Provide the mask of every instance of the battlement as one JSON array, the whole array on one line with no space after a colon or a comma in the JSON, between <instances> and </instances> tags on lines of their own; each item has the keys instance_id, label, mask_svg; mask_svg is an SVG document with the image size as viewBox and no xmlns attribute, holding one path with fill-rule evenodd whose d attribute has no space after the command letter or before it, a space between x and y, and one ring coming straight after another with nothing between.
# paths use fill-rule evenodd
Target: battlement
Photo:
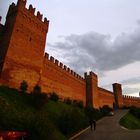
<instances>
[{"instance_id":1,"label":"battlement","mask_svg":"<svg viewBox=\"0 0 140 140\"><path fill-rule=\"evenodd\" d=\"M50 62L61 69L61 70L65 71L76 78L83 81L86 80L84 78L72 70L61 62L60 62L52 56L51 55L50 57L48 53L45 53L44 58L45 61L44 62L45 64L47 60L48 61Z\"/></svg>"},{"instance_id":2,"label":"battlement","mask_svg":"<svg viewBox=\"0 0 140 140\"><path fill-rule=\"evenodd\" d=\"M91 78L97 81L98 79L98 77L94 72L90 71L89 73L85 72L84 74L85 80L87 78Z\"/></svg>"},{"instance_id":3,"label":"battlement","mask_svg":"<svg viewBox=\"0 0 140 140\"><path fill-rule=\"evenodd\" d=\"M35 8L30 4L28 8L26 8L26 6L27 0L18 0L17 5L14 3L11 4L9 8L9 10L7 16L7 17L11 15L17 11L18 10L24 12L24 13L27 12L27 15L31 15L35 17L39 21L45 25L47 25L47 28L49 23L49 22L46 17L43 19L43 15L39 12L41 11L37 11L37 13L35 16L36 9L37 8Z\"/></svg>"},{"instance_id":4,"label":"battlement","mask_svg":"<svg viewBox=\"0 0 140 140\"><path fill-rule=\"evenodd\" d=\"M139 100L140 100L140 98L138 97L133 96L123 95L123 98L126 99Z\"/></svg>"}]
</instances>

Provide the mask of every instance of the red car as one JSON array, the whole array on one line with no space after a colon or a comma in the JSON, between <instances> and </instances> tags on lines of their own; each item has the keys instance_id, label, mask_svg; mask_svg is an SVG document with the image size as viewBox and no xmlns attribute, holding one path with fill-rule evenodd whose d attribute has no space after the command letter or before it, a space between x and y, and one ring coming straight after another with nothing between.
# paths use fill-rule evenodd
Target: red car
<instances>
[{"instance_id":1,"label":"red car","mask_svg":"<svg viewBox=\"0 0 140 140\"><path fill-rule=\"evenodd\" d=\"M0 131L0 140L25 140L23 139L27 137L27 133L26 132L14 131Z\"/></svg>"}]
</instances>

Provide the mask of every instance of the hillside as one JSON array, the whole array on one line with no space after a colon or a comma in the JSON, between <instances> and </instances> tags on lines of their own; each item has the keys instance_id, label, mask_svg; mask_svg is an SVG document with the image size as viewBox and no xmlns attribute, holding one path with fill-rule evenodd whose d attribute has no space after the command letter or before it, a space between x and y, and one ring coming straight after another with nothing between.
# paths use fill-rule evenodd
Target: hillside
<instances>
[{"instance_id":1,"label":"hillside","mask_svg":"<svg viewBox=\"0 0 140 140\"><path fill-rule=\"evenodd\" d=\"M48 99L46 95L41 96L39 95L28 94L26 93L24 94L20 92L15 89L7 88L9 87L0 86L0 130L11 130L24 131L28 133L29 135L29 140L43 140L47 139L56 140L65 140L81 129L86 127L88 124L88 122L84 112L84 109L79 109L81 108L74 106L76 105L69 105L65 103Z\"/></svg>"}]
</instances>

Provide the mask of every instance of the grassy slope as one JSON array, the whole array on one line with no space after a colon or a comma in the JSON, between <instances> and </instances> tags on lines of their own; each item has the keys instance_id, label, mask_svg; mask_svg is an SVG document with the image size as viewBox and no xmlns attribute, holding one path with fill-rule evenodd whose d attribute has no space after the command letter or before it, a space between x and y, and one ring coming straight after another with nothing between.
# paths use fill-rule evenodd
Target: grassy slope
<instances>
[{"instance_id":1,"label":"grassy slope","mask_svg":"<svg viewBox=\"0 0 140 140\"><path fill-rule=\"evenodd\" d=\"M19 93L14 89L9 89L2 87L0 87L0 129L3 130L14 130L29 131L31 134L32 130L34 134L34 132L40 132L44 134L40 134L46 136L44 135L50 134L49 139L60 140L66 140L66 137L60 132L56 126L57 119L61 113L62 113L63 109L68 109L72 107L68 105L60 102L56 103L52 101L50 101L47 103L45 105L41 110L37 111L31 106L28 103L29 98L28 95L22 95ZM45 130L46 128L47 130L47 131ZM37 127L37 131L36 129Z\"/></svg>"},{"instance_id":2,"label":"grassy slope","mask_svg":"<svg viewBox=\"0 0 140 140\"><path fill-rule=\"evenodd\" d=\"M129 129L140 129L140 119L135 117L134 115L133 117L133 115L129 113L127 114L123 117L121 118L120 123L121 125Z\"/></svg>"}]
</instances>

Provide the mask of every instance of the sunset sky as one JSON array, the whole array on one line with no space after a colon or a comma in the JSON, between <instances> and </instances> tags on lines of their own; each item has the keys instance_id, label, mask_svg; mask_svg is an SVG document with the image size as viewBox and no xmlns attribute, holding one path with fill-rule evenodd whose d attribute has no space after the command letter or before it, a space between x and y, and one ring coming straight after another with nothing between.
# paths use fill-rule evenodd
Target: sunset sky
<instances>
[{"instance_id":1,"label":"sunset sky","mask_svg":"<svg viewBox=\"0 0 140 140\"><path fill-rule=\"evenodd\" d=\"M50 25L48 35L47 37L46 50L48 53L64 63L76 72L83 76L85 72L92 71L98 74L99 80L99 86L107 89L112 90L111 83L118 83L122 84L123 90L123 94L138 96L140 91L140 0L27 0L27 8L30 3L46 17L50 20ZM17 3L17 0L0 0L0 15L3 17L2 22L4 24L6 13L8 9L9 4L13 2Z\"/></svg>"}]
</instances>

